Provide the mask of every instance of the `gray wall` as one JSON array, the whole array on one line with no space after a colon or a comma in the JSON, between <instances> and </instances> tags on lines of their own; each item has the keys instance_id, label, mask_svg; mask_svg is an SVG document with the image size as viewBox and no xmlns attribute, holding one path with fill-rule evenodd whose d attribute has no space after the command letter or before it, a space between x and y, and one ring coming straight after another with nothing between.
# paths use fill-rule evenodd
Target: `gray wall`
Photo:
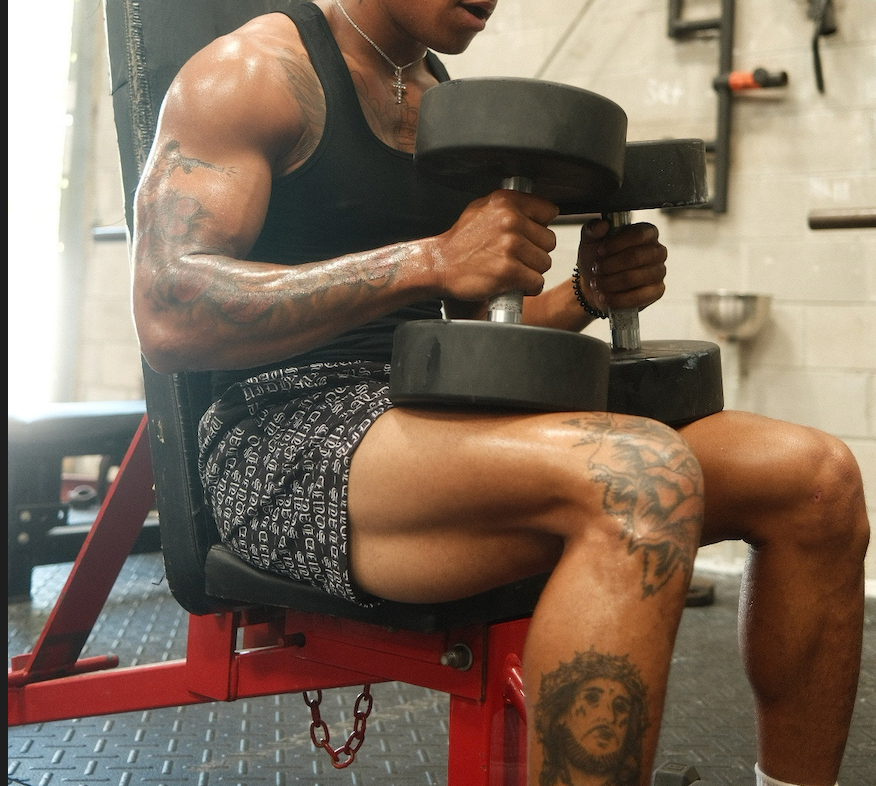
<instances>
[{"instance_id":1,"label":"gray wall","mask_svg":"<svg viewBox=\"0 0 876 786\"><path fill-rule=\"evenodd\" d=\"M740 348L741 375L735 364L724 371L739 382L738 403L748 410L821 428L847 441L860 462L867 487L871 519L876 521L876 233L871 229L811 231L806 220L811 210L876 206L876 19L871 0L835 0L838 32L820 41L826 92L816 90L811 51L812 25L805 0L737 0L734 67L746 71L760 66L789 74L788 87L738 94L734 101L728 212L720 216L707 212L670 216L657 211L640 211L635 218L655 222L670 252L666 297L641 315L643 338L714 339L701 324L696 309L695 293L722 289L771 295L773 316L761 334ZM502 0L487 29L464 54L444 58L453 77L510 76L545 78L586 88L619 102L629 116L629 140L680 137L715 138L716 96L711 84L718 71L718 41L712 38L677 41L666 35L667 0ZM124 243L92 243L85 273L76 392L81 400L141 397L139 358L129 312L127 249ZM105 67L95 93L93 174L97 180L89 214L94 225L124 224ZM556 283L568 275L574 262L577 227L561 226L551 275ZM736 545L720 545L701 551L702 566L738 570L745 550ZM719 0L688 0L690 18L717 16ZM867 564L872 587L876 577L876 549L871 548ZM604 322L592 331L608 339Z\"/></svg>"}]
</instances>

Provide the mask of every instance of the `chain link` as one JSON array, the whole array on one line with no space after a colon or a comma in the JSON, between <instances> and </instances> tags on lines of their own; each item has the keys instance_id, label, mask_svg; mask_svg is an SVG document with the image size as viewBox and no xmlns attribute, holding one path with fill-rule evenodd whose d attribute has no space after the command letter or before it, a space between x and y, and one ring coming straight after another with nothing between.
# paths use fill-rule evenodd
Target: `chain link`
<instances>
[{"instance_id":1,"label":"chain link","mask_svg":"<svg viewBox=\"0 0 876 786\"><path fill-rule=\"evenodd\" d=\"M354 705L354 723L353 730L342 747L335 749L330 746L330 733L326 724L321 717L320 706L322 699L322 690L316 690L316 699L311 699L307 690L303 694L304 700L311 712L310 737L315 747L324 749L331 759L333 768L342 769L353 763L356 754L364 742L367 722L373 707L373 697L370 691L370 684L365 684ZM341 755L347 756L342 762Z\"/></svg>"}]
</instances>

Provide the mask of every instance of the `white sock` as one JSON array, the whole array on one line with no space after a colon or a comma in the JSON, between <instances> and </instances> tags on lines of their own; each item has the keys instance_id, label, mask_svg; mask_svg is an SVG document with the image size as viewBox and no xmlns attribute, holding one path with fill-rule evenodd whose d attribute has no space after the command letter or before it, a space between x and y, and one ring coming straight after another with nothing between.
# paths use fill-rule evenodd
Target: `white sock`
<instances>
[{"instance_id":1,"label":"white sock","mask_svg":"<svg viewBox=\"0 0 876 786\"><path fill-rule=\"evenodd\" d=\"M802 786L798 784L790 784L773 778L765 774L756 763L754 768L756 776L756 786Z\"/></svg>"}]
</instances>

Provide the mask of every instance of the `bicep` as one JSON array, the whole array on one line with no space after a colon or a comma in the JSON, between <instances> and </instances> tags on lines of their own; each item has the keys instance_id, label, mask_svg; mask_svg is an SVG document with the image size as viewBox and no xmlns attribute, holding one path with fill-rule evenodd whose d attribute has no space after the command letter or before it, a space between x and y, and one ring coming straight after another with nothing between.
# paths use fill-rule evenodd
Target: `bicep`
<instances>
[{"instance_id":1,"label":"bicep","mask_svg":"<svg viewBox=\"0 0 876 786\"><path fill-rule=\"evenodd\" d=\"M220 124L199 123L197 117L188 117L184 123L176 122L172 112L160 129L138 187L135 210L135 240L164 261L195 253L218 253L236 258L244 258L260 232L266 211L271 188L271 166L263 151L243 139L231 144L221 136L234 131Z\"/></svg>"},{"instance_id":2,"label":"bicep","mask_svg":"<svg viewBox=\"0 0 876 786\"><path fill-rule=\"evenodd\" d=\"M135 240L148 232L152 252L161 248L163 256L202 253L218 253L237 259L245 257L257 238L264 221L277 160L295 147L304 127L302 109L290 94L287 77L272 50L231 36L205 49L188 62L174 81L162 107L156 137L138 189L135 211Z\"/></svg>"},{"instance_id":3,"label":"bicep","mask_svg":"<svg viewBox=\"0 0 876 786\"><path fill-rule=\"evenodd\" d=\"M234 277L216 275L220 269L232 274L238 260L245 259L262 229L271 190L273 152L276 146L274 127L260 126L251 119L258 116L253 102L265 100L241 84L240 70L218 62L221 86L215 85L216 62L195 69L189 62L175 81L162 108L155 140L138 187L134 208L132 306L141 342L150 346L179 343L181 335L212 325L215 316L207 304L234 296Z\"/></svg>"}]
</instances>

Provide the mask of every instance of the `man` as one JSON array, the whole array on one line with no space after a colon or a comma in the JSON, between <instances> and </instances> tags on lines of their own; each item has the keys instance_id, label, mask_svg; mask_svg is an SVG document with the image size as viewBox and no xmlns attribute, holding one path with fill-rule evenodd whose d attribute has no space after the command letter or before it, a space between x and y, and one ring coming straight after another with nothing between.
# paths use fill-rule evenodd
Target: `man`
<instances>
[{"instance_id":1,"label":"man","mask_svg":"<svg viewBox=\"0 0 876 786\"><path fill-rule=\"evenodd\" d=\"M674 430L649 420L605 413L519 414L495 411L436 411L393 407L386 397L392 330L406 319L481 316L489 296L516 289L526 293L525 323L581 331L599 308L643 308L662 296L666 253L653 226L640 223L609 239L604 221L584 227L579 252L580 300L571 283L542 292L555 238L549 227L558 209L533 195L501 190L469 204L466 195L430 182L415 171L411 156L421 95L447 75L432 52L461 53L488 21L495 0L319 0L286 14L266 14L206 47L183 68L169 91L136 200L133 309L144 356L157 371L212 370L216 401L201 420L201 467L207 498L224 540L245 559L360 603L441 601L462 597L542 571L552 571L535 613L523 658L529 716L529 782L561 783L543 735L542 687L565 679L564 666L587 653L628 664L643 687L643 717L625 742L637 770L624 781L648 783L658 737L671 653L698 544L742 538L753 546L742 599L743 653L758 707L759 766L774 779L813 786L835 783L848 730L859 668L863 613L863 559L869 535L859 470L847 448L824 433L742 413L722 413ZM621 776L589 774L611 784Z\"/></svg>"}]
</instances>

